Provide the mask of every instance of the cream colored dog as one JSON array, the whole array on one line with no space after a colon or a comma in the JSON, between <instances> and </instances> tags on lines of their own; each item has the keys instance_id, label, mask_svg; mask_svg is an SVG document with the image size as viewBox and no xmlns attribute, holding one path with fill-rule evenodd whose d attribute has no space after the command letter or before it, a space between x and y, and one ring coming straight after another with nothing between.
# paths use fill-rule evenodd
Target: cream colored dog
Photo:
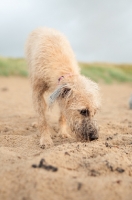
<instances>
[{"instance_id":1,"label":"cream colored dog","mask_svg":"<svg viewBox=\"0 0 132 200\"><path fill-rule=\"evenodd\" d=\"M94 122L93 118L98 108L100 103L99 98L98 85L89 79L81 75L80 76L80 71L74 54L69 43L63 34L53 29L45 28L39 28L31 33L27 41L26 48L26 57L28 65L30 69L30 76L32 89L33 101L36 110L38 114L38 125L41 135L40 144L42 148L47 148L53 144L50 134L50 128L47 122L45 113L47 107L54 105L54 102L58 102L59 107L61 115L59 122L59 128L62 135L67 137L70 129L70 132L74 132L77 137L84 140L92 140L98 138L98 132L96 124ZM49 97L49 105L47 105L45 100L43 97L44 93L48 91L52 94Z\"/></svg>"}]
</instances>

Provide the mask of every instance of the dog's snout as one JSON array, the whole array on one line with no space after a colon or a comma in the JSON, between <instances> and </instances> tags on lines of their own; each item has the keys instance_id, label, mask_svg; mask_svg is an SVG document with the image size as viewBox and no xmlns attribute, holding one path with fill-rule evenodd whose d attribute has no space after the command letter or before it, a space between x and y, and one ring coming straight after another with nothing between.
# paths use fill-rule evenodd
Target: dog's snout
<instances>
[{"instance_id":1,"label":"dog's snout","mask_svg":"<svg viewBox=\"0 0 132 200\"><path fill-rule=\"evenodd\" d=\"M74 123L74 127L71 128L75 128L71 130L75 131L76 136L82 140L83 141L90 141L98 139L99 137L98 131L99 131L98 127L96 123L96 121L84 120L83 120L81 124L76 123L78 122Z\"/></svg>"},{"instance_id":2,"label":"dog's snout","mask_svg":"<svg viewBox=\"0 0 132 200\"><path fill-rule=\"evenodd\" d=\"M97 130L93 131L92 130L89 134L89 140L91 141L99 138Z\"/></svg>"}]
</instances>

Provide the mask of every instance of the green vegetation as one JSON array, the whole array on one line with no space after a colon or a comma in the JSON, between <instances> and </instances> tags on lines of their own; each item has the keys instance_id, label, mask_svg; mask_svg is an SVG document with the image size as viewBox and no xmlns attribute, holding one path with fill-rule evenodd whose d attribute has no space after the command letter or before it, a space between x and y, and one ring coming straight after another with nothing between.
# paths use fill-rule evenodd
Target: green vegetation
<instances>
[{"instance_id":1,"label":"green vegetation","mask_svg":"<svg viewBox=\"0 0 132 200\"><path fill-rule=\"evenodd\" d=\"M79 63L80 67L81 67L81 71L85 76L89 77L93 80L97 82L101 82L110 83L117 81L115 82L132 82L132 64L119 64L101 63ZM0 76L21 76L25 77L28 76L28 72L25 60L22 58L8 58L0 57Z\"/></svg>"},{"instance_id":2,"label":"green vegetation","mask_svg":"<svg viewBox=\"0 0 132 200\"><path fill-rule=\"evenodd\" d=\"M120 65L118 64L96 63L88 64L90 63L79 63L80 65L82 74L83 74L88 77L89 77L93 80L97 82L103 81L103 82L107 83L111 83L116 81L117 82L132 82L132 65L128 64L125 65L125 64Z\"/></svg>"},{"instance_id":3,"label":"green vegetation","mask_svg":"<svg viewBox=\"0 0 132 200\"><path fill-rule=\"evenodd\" d=\"M24 59L20 58L8 58L0 57L0 76L26 76L28 75L27 70L26 64Z\"/></svg>"}]
</instances>

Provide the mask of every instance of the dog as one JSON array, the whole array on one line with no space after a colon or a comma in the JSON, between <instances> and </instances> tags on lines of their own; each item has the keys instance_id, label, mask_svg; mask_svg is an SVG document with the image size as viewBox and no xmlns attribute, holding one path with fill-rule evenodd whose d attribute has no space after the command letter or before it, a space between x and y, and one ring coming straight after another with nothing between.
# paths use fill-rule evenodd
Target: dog
<instances>
[{"instance_id":1,"label":"dog","mask_svg":"<svg viewBox=\"0 0 132 200\"><path fill-rule=\"evenodd\" d=\"M80 74L80 69L79 67L72 49L67 39L63 34L56 30L42 27L35 30L30 34L27 40L26 47L26 57L27 63L29 67L31 84L33 101L34 106L36 111L38 115L38 127L41 134L40 142L41 148L47 148L53 145L50 133L50 128L47 121L46 116L46 109L53 106L57 102L60 110L59 129L60 134L64 137L68 137L72 133L81 140L93 140L98 138L98 129L97 125L94 121L94 116L100 106L100 95L98 84ZM43 96L46 92L50 93L48 104L48 106Z\"/></svg>"}]
</instances>

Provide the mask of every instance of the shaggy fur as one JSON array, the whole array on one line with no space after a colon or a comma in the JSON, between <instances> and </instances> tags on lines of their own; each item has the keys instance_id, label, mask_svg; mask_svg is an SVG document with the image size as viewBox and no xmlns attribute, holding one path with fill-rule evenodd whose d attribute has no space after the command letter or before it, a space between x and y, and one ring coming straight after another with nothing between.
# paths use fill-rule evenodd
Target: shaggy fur
<instances>
[{"instance_id":1,"label":"shaggy fur","mask_svg":"<svg viewBox=\"0 0 132 200\"><path fill-rule=\"evenodd\" d=\"M99 98L98 85L89 79L86 79L84 76L80 75L80 71L74 54L69 43L63 34L57 31L52 29L46 28L39 28L32 32L29 37L27 41L26 48L26 57L28 65L30 69L30 75L32 90L33 101L35 109L38 114L39 124L39 128L41 135L40 143L41 147L46 148L52 145L52 140L50 136L50 129L46 119L45 113L47 106L50 106L54 104L54 102L58 102L61 114L59 122L60 132L64 137L68 135L68 128L75 133L77 137L85 140L94 139L98 138L98 132L97 127L93 120L93 118L100 104ZM49 105L47 105L42 95L47 91L51 93L49 100Z\"/></svg>"}]
</instances>

